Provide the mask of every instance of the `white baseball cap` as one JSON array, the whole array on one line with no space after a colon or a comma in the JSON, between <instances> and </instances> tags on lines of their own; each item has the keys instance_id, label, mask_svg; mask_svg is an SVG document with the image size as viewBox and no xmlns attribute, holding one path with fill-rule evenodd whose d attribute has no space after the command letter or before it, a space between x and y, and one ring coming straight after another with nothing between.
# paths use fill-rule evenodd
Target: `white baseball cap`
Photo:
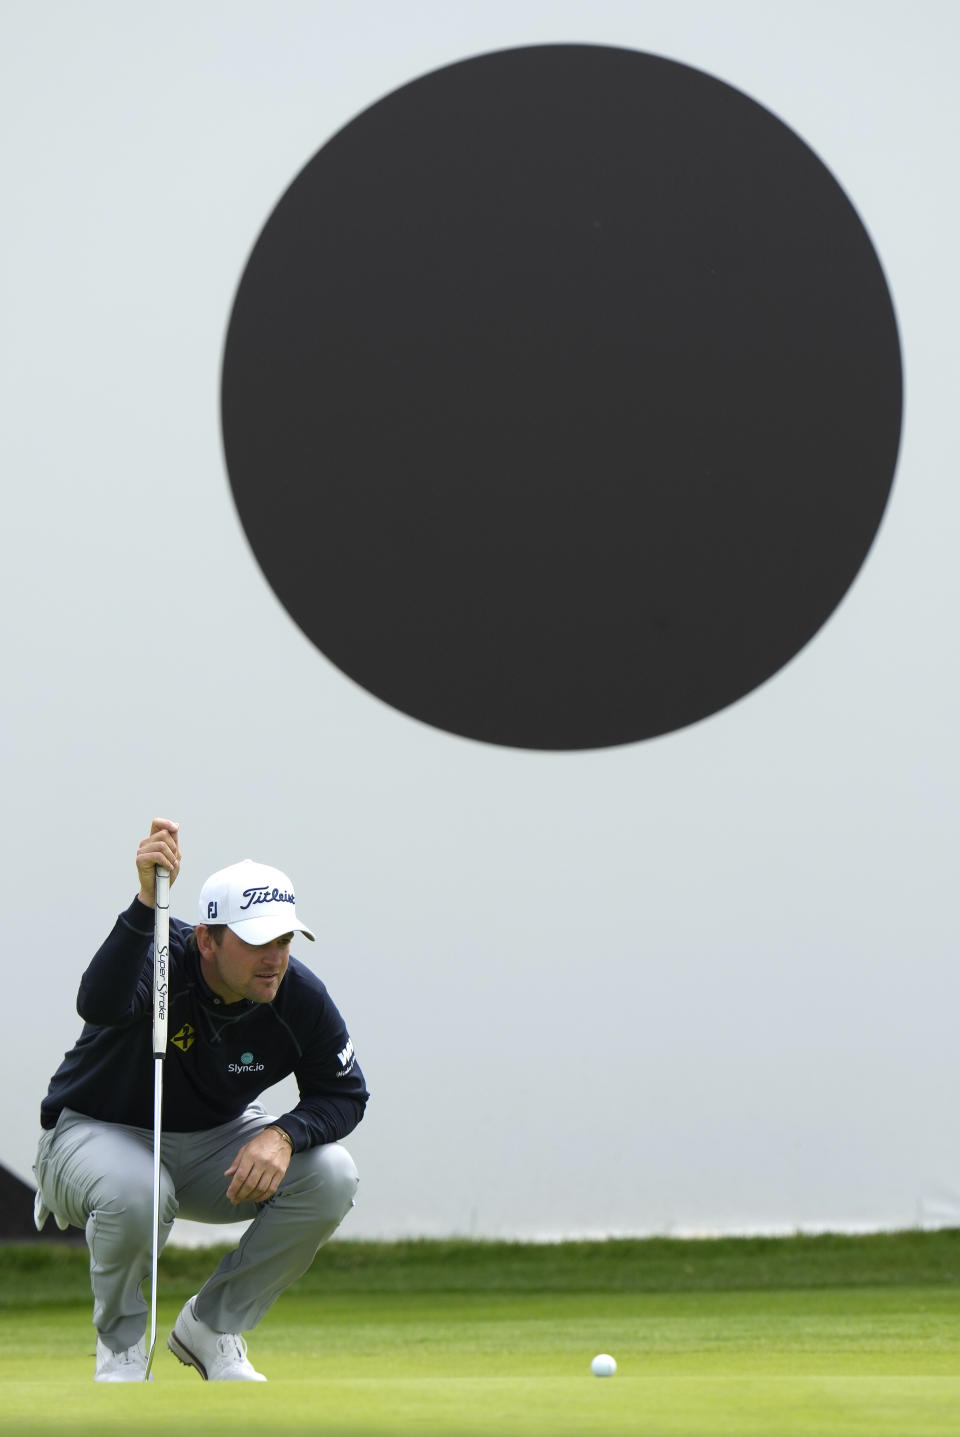
<instances>
[{"instance_id":1,"label":"white baseball cap","mask_svg":"<svg viewBox=\"0 0 960 1437\"><path fill-rule=\"evenodd\" d=\"M199 922L205 924L226 924L241 940L254 945L265 944L286 933L300 932L313 942L316 936L296 916L293 884L287 875L276 869L247 859L213 873L204 883L199 900Z\"/></svg>"}]
</instances>

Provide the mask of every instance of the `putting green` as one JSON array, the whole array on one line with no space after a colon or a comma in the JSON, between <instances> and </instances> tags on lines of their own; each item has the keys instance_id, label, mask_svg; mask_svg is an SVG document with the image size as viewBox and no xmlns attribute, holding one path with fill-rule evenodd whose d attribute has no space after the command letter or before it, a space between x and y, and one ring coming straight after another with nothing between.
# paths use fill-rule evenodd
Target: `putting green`
<instances>
[{"instance_id":1,"label":"putting green","mask_svg":"<svg viewBox=\"0 0 960 1437\"><path fill-rule=\"evenodd\" d=\"M660 1437L855 1437L954 1437L960 1427L960 1326L955 1287L679 1292L331 1293L289 1292L250 1337L252 1358L269 1379L268 1385L208 1385L161 1350L151 1386L94 1385L89 1304L76 1302L7 1308L0 1334L0 1430L26 1434L157 1434L177 1431L289 1433L324 1432L353 1437L561 1434ZM598 1350L614 1353L620 1369L613 1379L592 1378L588 1362ZM161 1332L166 1335L183 1298L161 1303Z\"/></svg>"}]
</instances>

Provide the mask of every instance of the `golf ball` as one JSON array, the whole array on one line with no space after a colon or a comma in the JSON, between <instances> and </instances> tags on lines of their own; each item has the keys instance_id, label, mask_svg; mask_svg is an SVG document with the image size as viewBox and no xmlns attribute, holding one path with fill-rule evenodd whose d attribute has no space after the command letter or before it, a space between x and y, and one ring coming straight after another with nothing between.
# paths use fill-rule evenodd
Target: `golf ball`
<instances>
[{"instance_id":1,"label":"golf ball","mask_svg":"<svg viewBox=\"0 0 960 1437\"><path fill-rule=\"evenodd\" d=\"M594 1357L591 1363L591 1369L594 1375L600 1377L608 1377L614 1375L617 1369L617 1364L614 1358L608 1354L602 1353Z\"/></svg>"}]
</instances>

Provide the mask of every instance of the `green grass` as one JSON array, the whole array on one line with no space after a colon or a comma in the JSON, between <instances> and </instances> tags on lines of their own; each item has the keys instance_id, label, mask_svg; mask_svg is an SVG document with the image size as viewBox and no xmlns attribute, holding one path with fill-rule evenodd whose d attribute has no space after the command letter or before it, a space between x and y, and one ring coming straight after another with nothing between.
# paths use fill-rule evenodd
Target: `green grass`
<instances>
[{"instance_id":1,"label":"green grass","mask_svg":"<svg viewBox=\"0 0 960 1437\"><path fill-rule=\"evenodd\" d=\"M302 1294L489 1292L657 1292L791 1289L825 1287L960 1286L960 1229L931 1232L916 1230L855 1236L830 1234L781 1238L726 1238L695 1240L660 1238L538 1244L456 1240L425 1240L390 1243L333 1241L294 1289ZM40 1244L0 1247L0 1307L86 1300L89 1292L87 1248ZM161 1289L189 1294L201 1284L226 1247L201 1249L168 1248L161 1260Z\"/></svg>"},{"instance_id":2,"label":"green grass","mask_svg":"<svg viewBox=\"0 0 960 1437\"><path fill-rule=\"evenodd\" d=\"M307 1276L282 1298L250 1338L252 1358L271 1380L263 1386L205 1384L162 1349L150 1388L94 1385L86 1252L37 1247L0 1250L0 1430L28 1434L134 1433L146 1437L175 1429L274 1434L320 1432L353 1437L590 1434L670 1437L929 1437L960 1432L960 1232L703 1242L655 1241L537 1246L485 1243L331 1244ZM179 1249L164 1254L160 1292L161 1333L165 1337L181 1303L211 1270L217 1254ZM593 1379L588 1362L597 1351L612 1351L620 1366L613 1379Z\"/></svg>"}]
</instances>

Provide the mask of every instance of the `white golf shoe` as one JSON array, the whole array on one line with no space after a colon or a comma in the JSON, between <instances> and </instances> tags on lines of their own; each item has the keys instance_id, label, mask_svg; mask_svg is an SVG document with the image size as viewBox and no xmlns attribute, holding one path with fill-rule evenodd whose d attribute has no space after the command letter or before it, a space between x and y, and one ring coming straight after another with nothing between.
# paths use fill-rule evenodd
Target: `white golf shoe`
<instances>
[{"instance_id":1,"label":"white golf shoe","mask_svg":"<svg viewBox=\"0 0 960 1437\"><path fill-rule=\"evenodd\" d=\"M184 1365L193 1366L205 1381L267 1381L265 1377L254 1369L246 1356L247 1348L244 1339L238 1334L217 1332L206 1325L194 1313L195 1296L183 1306L168 1340L168 1347Z\"/></svg>"},{"instance_id":2,"label":"white golf shoe","mask_svg":"<svg viewBox=\"0 0 960 1437\"><path fill-rule=\"evenodd\" d=\"M146 1354L144 1340L119 1353L111 1351L98 1336L97 1343L96 1366L94 1381L99 1382L144 1382L146 1373ZM153 1381L152 1371L148 1380Z\"/></svg>"}]
</instances>

